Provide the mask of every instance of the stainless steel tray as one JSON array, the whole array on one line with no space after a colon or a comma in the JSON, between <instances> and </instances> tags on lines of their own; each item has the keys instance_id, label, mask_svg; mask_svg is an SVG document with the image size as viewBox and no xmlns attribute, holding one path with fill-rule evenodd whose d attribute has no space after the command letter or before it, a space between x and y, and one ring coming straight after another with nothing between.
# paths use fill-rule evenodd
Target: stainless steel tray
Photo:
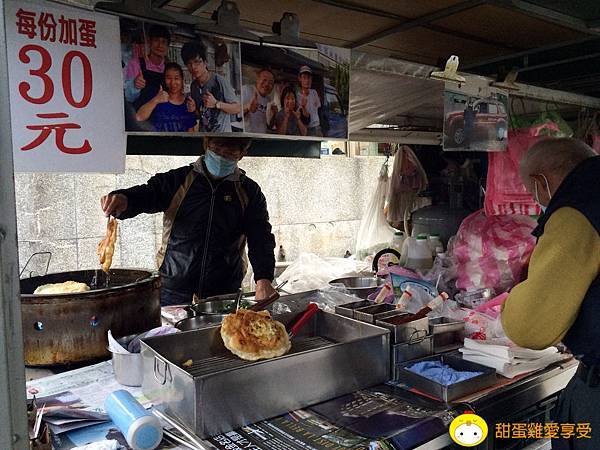
<instances>
[{"instance_id":1,"label":"stainless steel tray","mask_svg":"<svg viewBox=\"0 0 600 450\"><path fill-rule=\"evenodd\" d=\"M410 341L398 344L392 345L392 364L394 368L398 364L409 361L429 356L433 354L433 335L425 335L419 336L415 335L415 338L411 339Z\"/></svg>"},{"instance_id":2,"label":"stainless steel tray","mask_svg":"<svg viewBox=\"0 0 600 450\"><path fill-rule=\"evenodd\" d=\"M429 323L430 331L433 336L433 352L437 354L458 349L463 345L462 333L464 329L465 324L463 321L459 321L445 317L430 319Z\"/></svg>"},{"instance_id":3,"label":"stainless steel tray","mask_svg":"<svg viewBox=\"0 0 600 450\"><path fill-rule=\"evenodd\" d=\"M429 324L431 333L435 335L438 334L450 332L459 332L465 329L464 328L465 322L463 321L453 319L446 317L437 317L429 320Z\"/></svg>"},{"instance_id":4,"label":"stainless steel tray","mask_svg":"<svg viewBox=\"0 0 600 450\"><path fill-rule=\"evenodd\" d=\"M187 425L203 438L226 432L236 428L387 381L390 368L389 331L385 329L334 314L320 312L313 317L292 342L292 349L288 354L278 358L253 362L241 360L225 349L217 326L142 340L142 351L144 376L142 388L145 395L156 405L160 405ZM287 325L298 314L288 314L276 317ZM180 365L188 359L193 361L192 367L184 368Z\"/></svg>"},{"instance_id":5,"label":"stainless steel tray","mask_svg":"<svg viewBox=\"0 0 600 450\"><path fill-rule=\"evenodd\" d=\"M463 360L459 355L453 354L439 355L403 363L396 366L396 381L401 382L424 393L435 397L447 403L451 401L493 385L496 381L496 373L495 369L471 362ZM482 372L482 374L464 381L446 386L424 377L406 369L419 361L426 361L428 360L437 360L442 362L457 370Z\"/></svg>"},{"instance_id":6,"label":"stainless steel tray","mask_svg":"<svg viewBox=\"0 0 600 450\"><path fill-rule=\"evenodd\" d=\"M375 304L367 300L363 300L361 301L357 301L340 305L335 307L335 313L343 316L353 318L354 316L354 312L357 308L361 308L369 306Z\"/></svg>"},{"instance_id":7,"label":"stainless steel tray","mask_svg":"<svg viewBox=\"0 0 600 450\"><path fill-rule=\"evenodd\" d=\"M377 319L389 316L392 312L394 315L397 311L395 305L384 303L380 304L371 304L370 306L359 308L354 310L354 319L374 324Z\"/></svg>"},{"instance_id":8,"label":"stainless steel tray","mask_svg":"<svg viewBox=\"0 0 600 450\"><path fill-rule=\"evenodd\" d=\"M396 324L395 321L397 317L405 317L406 314L377 319L375 323L378 326L385 327L391 331L391 341L396 344L408 341L415 338L415 336L429 335L429 319L426 317L409 322L400 324Z\"/></svg>"}]
</instances>

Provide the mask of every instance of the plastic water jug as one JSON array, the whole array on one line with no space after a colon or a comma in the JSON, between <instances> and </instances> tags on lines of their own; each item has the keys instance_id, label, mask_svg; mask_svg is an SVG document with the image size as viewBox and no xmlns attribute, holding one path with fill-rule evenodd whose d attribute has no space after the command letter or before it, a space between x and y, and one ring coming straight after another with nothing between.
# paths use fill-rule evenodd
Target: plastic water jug
<instances>
[{"instance_id":1,"label":"plastic water jug","mask_svg":"<svg viewBox=\"0 0 600 450\"><path fill-rule=\"evenodd\" d=\"M404 232L400 231L396 231L392 240L390 247L396 250L400 253L402 253L403 244L405 240L405 237Z\"/></svg>"},{"instance_id":2,"label":"plastic water jug","mask_svg":"<svg viewBox=\"0 0 600 450\"><path fill-rule=\"evenodd\" d=\"M432 266L432 256L431 251L427 237L420 235L415 238L413 237L409 237L405 239L402 251L402 259L401 261L405 267L413 270L420 269L430 269Z\"/></svg>"},{"instance_id":3,"label":"plastic water jug","mask_svg":"<svg viewBox=\"0 0 600 450\"><path fill-rule=\"evenodd\" d=\"M437 253L443 253L444 251L443 243L442 242L439 234L431 234L429 237L429 245L433 256L435 257Z\"/></svg>"}]
</instances>

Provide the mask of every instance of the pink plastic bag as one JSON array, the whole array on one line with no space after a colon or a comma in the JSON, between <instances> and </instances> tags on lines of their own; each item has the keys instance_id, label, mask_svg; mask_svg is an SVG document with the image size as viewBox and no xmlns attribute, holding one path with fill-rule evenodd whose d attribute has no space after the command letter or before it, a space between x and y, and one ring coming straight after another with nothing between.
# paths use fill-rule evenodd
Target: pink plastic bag
<instances>
[{"instance_id":1,"label":"pink plastic bag","mask_svg":"<svg viewBox=\"0 0 600 450\"><path fill-rule=\"evenodd\" d=\"M522 129L509 130L507 150L503 152L489 152L489 159L484 208L487 215L506 215L513 214L538 215L542 212L532 196L527 190L521 180L519 172L519 166L522 158L532 145L545 136L561 133L558 125L552 122L547 122L540 125Z\"/></svg>"},{"instance_id":2,"label":"pink plastic bag","mask_svg":"<svg viewBox=\"0 0 600 450\"><path fill-rule=\"evenodd\" d=\"M485 314L495 319L499 316L501 312L502 306L509 294L506 292L497 296L485 303L475 308L475 311Z\"/></svg>"},{"instance_id":3,"label":"pink plastic bag","mask_svg":"<svg viewBox=\"0 0 600 450\"><path fill-rule=\"evenodd\" d=\"M565 136L566 130L561 129L560 124L548 119L546 119L536 125L509 130L507 150L503 152L493 152L489 154L488 174L486 184L485 211L487 215L506 215L513 214L538 215L542 212L530 193L529 194L521 180L519 171L520 161L529 149L540 139L550 136ZM558 116L555 120L562 120Z\"/></svg>"},{"instance_id":4,"label":"pink plastic bag","mask_svg":"<svg viewBox=\"0 0 600 450\"><path fill-rule=\"evenodd\" d=\"M463 220L455 239L453 253L457 267L457 288L468 291L483 288L492 288L497 292L506 292L519 282L524 268L527 264L535 244L535 238L530 234L536 225L536 221L526 215L486 216L481 209Z\"/></svg>"}]
</instances>

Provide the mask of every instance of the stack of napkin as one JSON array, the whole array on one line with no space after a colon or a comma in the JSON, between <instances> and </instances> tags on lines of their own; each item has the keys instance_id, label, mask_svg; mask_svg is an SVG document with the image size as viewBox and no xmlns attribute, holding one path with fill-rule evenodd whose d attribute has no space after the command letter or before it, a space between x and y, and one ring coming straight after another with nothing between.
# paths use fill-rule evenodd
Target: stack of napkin
<instances>
[{"instance_id":1,"label":"stack of napkin","mask_svg":"<svg viewBox=\"0 0 600 450\"><path fill-rule=\"evenodd\" d=\"M463 354L463 359L490 367L495 368L497 373L508 378L513 378L518 375L545 368L549 365L565 358L565 355L561 354L556 347L552 347L542 350L533 350L519 347L509 343L505 340L489 340L485 341L466 338L464 340L464 347L458 350Z\"/></svg>"}]
</instances>

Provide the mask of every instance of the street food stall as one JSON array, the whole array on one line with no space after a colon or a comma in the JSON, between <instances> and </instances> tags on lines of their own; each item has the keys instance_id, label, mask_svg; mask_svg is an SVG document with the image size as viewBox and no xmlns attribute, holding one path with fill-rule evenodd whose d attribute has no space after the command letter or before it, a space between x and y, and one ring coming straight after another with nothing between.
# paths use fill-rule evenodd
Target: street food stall
<instances>
[{"instance_id":1,"label":"street food stall","mask_svg":"<svg viewBox=\"0 0 600 450\"><path fill-rule=\"evenodd\" d=\"M552 84L542 70L550 64L541 58L555 48L567 62L570 48L595 41L596 28L525 1L491 6L488 2L450 2L449 6L387 5L388 11L347 2L295 1L270 33L264 26L282 7L258 2L92 1L79 0L10 2L1 4L0 135L0 276L0 340L7 363L0 370L0 448L92 448L295 449L443 449L458 444L484 449L547 448L566 431L550 427L563 390L578 370L578 362L562 344L537 351L518 347L505 335L499 315L508 291L521 280L536 241L530 234L541 211L515 174L514 164L540 136L576 136L598 148L600 100L596 91L575 85L566 68ZM350 232L353 246L335 258L322 239L323 255L303 253L293 244L294 261L285 262L284 246L279 244L280 271L267 291L257 282L234 289L198 285L189 302L165 303L161 291L168 277L163 265L177 214L192 183L205 172L214 196L213 176L206 158L187 166L190 174L163 206L137 212L165 211L163 225L152 222L153 235L139 225L118 233L127 204L96 224L100 209L84 219L65 214L53 231L58 235L64 222L92 227L95 232L76 240L74 253L48 252L40 238L24 262L16 247L29 228L44 229L43 204L26 197L14 174L53 173L47 195L65 207L87 202L87 195L125 195L122 187L149 170L96 184L89 173L122 174L135 156L142 164L149 155L188 157L213 150L210 139L253 141L242 150L254 157L300 158L321 164L338 154L360 158L364 150L353 142L374 143L376 190L369 198L356 197L362 215ZM499 42L457 28L453 21L492 15L525 25L543 25L547 40L531 44ZM312 192L290 194L296 209L331 208L340 197L329 197L311 186ZM158 248L157 267L123 254L137 252L136 239L149 254ZM318 173L313 164L305 170L322 186L337 180L330 169ZM336 11L344 17L324 35L317 33L320 21ZM221 196L225 206L241 201L242 216L249 202L238 190ZM520 63L530 55L541 60L512 72L494 63ZM31 210L37 224L17 223L17 212ZM76 187L64 195L65 182L61 173L74 173ZM454 38L474 44L463 46L438 38L454 29ZM406 41L389 53L395 33L405 33ZM573 432L584 439L591 431L579 423ZM257 262L255 241L249 240L251 264ZM345 148L329 155L325 140ZM365 35L349 30L364 18ZM223 208L227 221L235 222L237 213ZM281 175L275 168L264 176L268 182ZM212 198L206 241L207 249L214 203ZM419 54L423 40L436 42ZM320 20L303 15L310 6ZM200 277L203 281L207 252L205 248ZM480 431L462 441L463 431Z\"/></svg>"}]
</instances>

